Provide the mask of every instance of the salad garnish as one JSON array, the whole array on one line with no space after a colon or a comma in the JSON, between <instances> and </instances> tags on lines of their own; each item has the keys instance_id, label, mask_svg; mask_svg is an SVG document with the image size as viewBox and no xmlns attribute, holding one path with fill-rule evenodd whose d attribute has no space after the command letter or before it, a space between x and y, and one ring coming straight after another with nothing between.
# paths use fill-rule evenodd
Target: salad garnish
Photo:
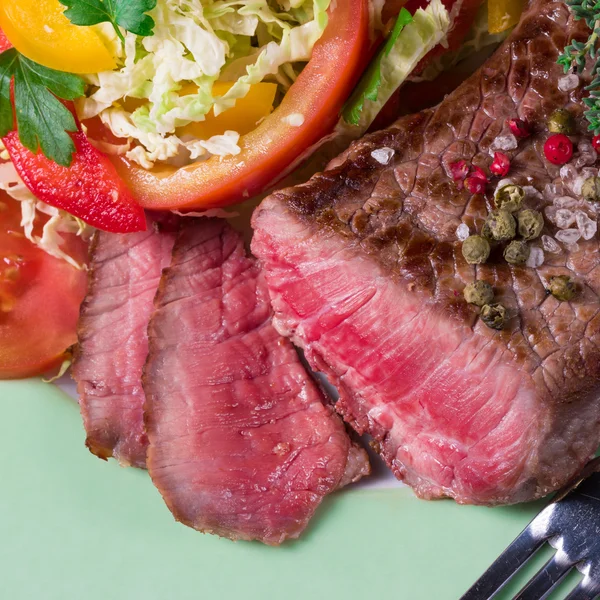
<instances>
[{"instance_id":1,"label":"salad garnish","mask_svg":"<svg viewBox=\"0 0 600 600\"><path fill-rule=\"evenodd\" d=\"M68 9L63 13L74 25L83 26L91 26L103 23L110 23L124 46L126 41L121 29L142 37L152 36L156 21L146 13L156 8L157 0L60 0L58 1Z\"/></svg>"},{"instance_id":2,"label":"salad garnish","mask_svg":"<svg viewBox=\"0 0 600 600\"><path fill-rule=\"evenodd\" d=\"M413 21L413 16L404 8L402 8L397 19L394 27L384 46L377 57L372 63L367 72L364 76L360 86L344 111L344 119L349 123L353 125L359 125L364 105L366 100L377 101L382 83L382 60L390 55L404 27Z\"/></svg>"},{"instance_id":3,"label":"salad garnish","mask_svg":"<svg viewBox=\"0 0 600 600\"><path fill-rule=\"evenodd\" d=\"M20 142L35 154L40 147L44 155L66 168L70 165L76 148L68 132L76 132L78 128L74 116L58 98L65 100L74 100L84 95L86 82L78 75L54 70L35 63L21 54L15 49L10 49L0 54L0 139L13 130L15 113ZM14 111L11 99L11 84L14 77Z\"/></svg>"},{"instance_id":4,"label":"salad garnish","mask_svg":"<svg viewBox=\"0 0 600 600\"><path fill-rule=\"evenodd\" d=\"M344 108L343 119L348 125L366 131L377 115L401 83L405 81L422 59L435 47L446 39L451 25L450 15L440 0L433 0L424 8L418 8L412 16L405 8L401 10L392 33L386 43L361 80L358 86Z\"/></svg>"}]
</instances>

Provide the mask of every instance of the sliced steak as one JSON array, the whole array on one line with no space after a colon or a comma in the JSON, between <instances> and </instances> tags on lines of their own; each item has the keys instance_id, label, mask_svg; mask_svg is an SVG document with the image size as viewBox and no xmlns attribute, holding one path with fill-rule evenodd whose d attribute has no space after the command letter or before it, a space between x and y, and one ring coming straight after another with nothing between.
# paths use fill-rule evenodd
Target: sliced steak
<instances>
[{"instance_id":1,"label":"sliced steak","mask_svg":"<svg viewBox=\"0 0 600 600\"><path fill-rule=\"evenodd\" d=\"M87 435L86 443L92 453L104 459L114 457L123 465L145 467L147 439L144 432L143 417L144 395L141 380L142 372L148 353L147 329L162 270L169 265L175 234L160 230L156 222L149 220L147 232L123 235L99 232L93 245L89 293L83 304L79 325L79 343L72 375L77 382L81 410Z\"/></svg>"},{"instance_id":2,"label":"sliced steak","mask_svg":"<svg viewBox=\"0 0 600 600\"><path fill-rule=\"evenodd\" d=\"M294 348L272 328L269 295L255 260L247 258L241 239L222 219L202 219L183 227L174 250L172 263L163 278L149 330L150 352L144 378L146 397L146 425L149 439L148 466L150 475L176 518L189 526L233 539L256 540L272 545L300 535L325 494L370 472L366 453L352 444L342 423L302 365Z\"/></svg>"},{"instance_id":3,"label":"sliced steak","mask_svg":"<svg viewBox=\"0 0 600 600\"><path fill-rule=\"evenodd\" d=\"M369 136L355 144L325 172L304 185L270 195L255 212L253 250L262 262L275 310L275 327L303 348L312 367L325 371L341 391L337 409L359 433L370 432L392 471L425 498L449 496L462 503L512 503L540 497L556 489L577 472L596 449L600 434L600 256L597 236L559 254L546 253L544 264L537 269L507 265L498 247L487 264L475 267L465 263L455 231L462 222L478 232L494 202L492 184L483 197L458 188L451 178L449 165L462 158L488 170L493 142L511 147L507 118L524 117L538 132L510 151L513 181L547 191L545 199L530 188L527 207L543 209L549 197L574 195L543 154L546 118L558 107L568 107L578 118L579 138L588 137L582 115L582 87L570 92L559 91L557 83L562 73L555 60L565 44L584 33L562 2L534 1L505 45L475 74L436 108L400 119L389 129ZM512 317L502 332L489 329L478 317L478 310L463 301L463 287L477 278L490 281ZM580 288L575 300L561 303L546 293L548 278L560 274L570 275ZM385 147L394 152L388 164L386 152L372 152ZM572 161L589 160L589 149ZM549 222L544 233L553 235L557 229Z\"/></svg>"}]
</instances>

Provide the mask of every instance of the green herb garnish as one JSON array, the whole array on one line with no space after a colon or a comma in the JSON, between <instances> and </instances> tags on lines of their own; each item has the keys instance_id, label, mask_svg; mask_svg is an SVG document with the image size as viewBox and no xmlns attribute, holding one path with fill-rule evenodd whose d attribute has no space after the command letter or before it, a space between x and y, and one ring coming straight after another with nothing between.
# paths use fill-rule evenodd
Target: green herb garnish
<instances>
[{"instance_id":1,"label":"green herb garnish","mask_svg":"<svg viewBox=\"0 0 600 600\"><path fill-rule=\"evenodd\" d=\"M157 0L60 0L58 1L68 9L63 14L74 24L80 26L90 26L102 23L110 23L123 43L125 43L125 38L120 28L142 37L152 36L155 22L147 13L156 7Z\"/></svg>"},{"instance_id":2,"label":"green herb garnish","mask_svg":"<svg viewBox=\"0 0 600 600\"><path fill-rule=\"evenodd\" d=\"M28 59L13 48L0 54L0 138L6 136L14 127L15 113L20 142L35 154L41 148L44 155L59 164L66 167L70 166L75 147L69 133L77 131L77 126L74 116L58 99L73 100L84 95L85 83L83 79L76 75L47 68ZM14 77L14 110L11 100L11 83Z\"/></svg>"},{"instance_id":3,"label":"green herb garnish","mask_svg":"<svg viewBox=\"0 0 600 600\"><path fill-rule=\"evenodd\" d=\"M381 65L383 58L389 56L404 27L414 20L410 12L402 7L394 27L386 43L372 63L361 81L357 89L348 103L343 113L344 120L351 125L359 125L365 101L369 100L373 102L377 101L382 81L381 74Z\"/></svg>"},{"instance_id":4,"label":"green herb garnish","mask_svg":"<svg viewBox=\"0 0 600 600\"><path fill-rule=\"evenodd\" d=\"M590 95L582 100L589 109L584 113L590 124L588 129L596 134L600 134L600 58L598 44L600 33L600 2L596 0L565 0L576 20L584 19L591 31L587 41L583 43L573 39L559 57L558 64L562 65L566 74L571 70L582 74L585 68L588 55L594 62L592 69L593 80L586 88Z\"/></svg>"}]
</instances>

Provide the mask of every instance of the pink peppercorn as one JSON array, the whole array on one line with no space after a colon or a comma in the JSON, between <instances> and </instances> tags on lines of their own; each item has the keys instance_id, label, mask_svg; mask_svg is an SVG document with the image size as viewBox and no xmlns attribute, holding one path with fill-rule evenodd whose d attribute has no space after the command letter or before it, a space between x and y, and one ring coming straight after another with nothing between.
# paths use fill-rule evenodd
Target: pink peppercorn
<instances>
[{"instance_id":1,"label":"pink peppercorn","mask_svg":"<svg viewBox=\"0 0 600 600\"><path fill-rule=\"evenodd\" d=\"M490 166L490 170L493 174L498 176L503 177L507 175L510 169L510 161L509 157L505 154L500 152L495 152L494 156L494 160Z\"/></svg>"},{"instance_id":2,"label":"pink peppercorn","mask_svg":"<svg viewBox=\"0 0 600 600\"><path fill-rule=\"evenodd\" d=\"M532 134L528 125L524 120L517 118L514 119L510 119L508 122L509 127L513 135L518 138L524 138L528 137Z\"/></svg>"},{"instance_id":3,"label":"pink peppercorn","mask_svg":"<svg viewBox=\"0 0 600 600\"><path fill-rule=\"evenodd\" d=\"M592 145L595 150L600 153L600 135L595 135L592 139Z\"/></svg>"},{"instance_id":4,"label":"pink peppercorn","mask_svg":"<svg viewBox=\"0 0 600 600\"><path fill-rule=\"evenodd\" d=\"M486 186L486 180L476 175L470 175L465 181L465 186L468 191L473 194L483 194L485 190Z\"/></svg>"},{"instance_id":5,"label":"pink peppercorn","mask_svg":"<svg viewBox=\"0 0 600 600\"><path fill-rule=\"evenodd\" d=\"M468 175L469 167L465 160L460 160L450 164L449 167L452 177L455 182L463 181Z\"/></svg>"},{"instance_id":6,"label":"pink peppercorn","mask_svg":"<svg viewBox=\"0 0 600 600\"><path fill-rule=\"evenodd\" d=\"M573 144L567 136L563 134L554 134L548 138L544 145L544 154L548 161L555 165L564 165L570 160L573 154Z\"/></svg>"},{"instance_id":7,"label":"pink peppercorn","mask_svg":"<svg viewBox=\"0 0 600 600\"><path fill-rule=\"evenodd\" d=\"M470 176L473 177L478 178L484 181L484 182L488 182L488 177L484 170L480 167L476 166L472 166L473 171L471 172Z\"/></svg>"}]
</instances>

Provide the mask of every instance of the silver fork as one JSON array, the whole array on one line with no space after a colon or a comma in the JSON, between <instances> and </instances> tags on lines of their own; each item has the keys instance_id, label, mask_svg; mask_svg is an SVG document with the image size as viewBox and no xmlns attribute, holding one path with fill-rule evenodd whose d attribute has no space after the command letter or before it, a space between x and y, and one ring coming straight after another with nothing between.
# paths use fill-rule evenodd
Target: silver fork
<instances>
[{"instance_id":1,"label":"silver fork","mask_svg":"<svg viewBox=\"0 0 600 600\"><path fill-rule=\"evenodd\" d=\"M521 590L514 598L518 600L544 600L571 570L576 567L583 575L583 579L564 600L593 600L600 597L600 458L596 458L588 464L580 476L555 496L551 503L539 513L469 590L462 596L461 600L491 600L547 541L556 550L555 554Z\"/></svg>"}]
</instances>

